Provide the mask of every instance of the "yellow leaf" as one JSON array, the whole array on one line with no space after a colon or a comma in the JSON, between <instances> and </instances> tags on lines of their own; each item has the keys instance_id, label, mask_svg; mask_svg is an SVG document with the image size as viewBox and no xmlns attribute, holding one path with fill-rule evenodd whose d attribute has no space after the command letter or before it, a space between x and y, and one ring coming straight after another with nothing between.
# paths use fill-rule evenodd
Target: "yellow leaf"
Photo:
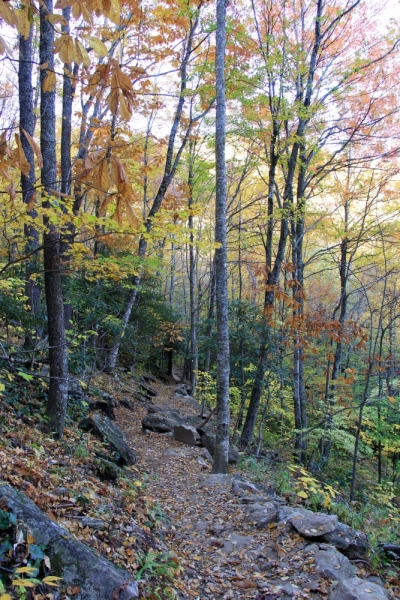
<instances>
[{"instance_id":1,"label":"yellow leaf","mask_svg":"<svg viewBox=\"0 0 400 600\"><path fill-rule=\"evenodd\" d=\"M0 600L12 600L12 597L8 594L1 594L0 596Z\"/></svg>"},{"instance_id":2,"label":"yellow leaf","mask_svg":"<svg viewBox=\"0 0 400 600\"><path fill-rule=\"evenodd\" d=\"M30 566L24 566L26 567L21 567L16 569L15 572L18 573L24 573L33 574L33 573L38 570L34 567Z\"/></svg>"},{"instance_id":3,"label":"yellow leaf","mask_svg":"<svg viewBox=\"0 0 400 600\"><path fill-rule=\"evenodd\" d=\"M18 33L26 39L30 36L31 23L29 19L28 7L24 7L17 11L18 23L17 25Z\"/></svg>"},{"instance_id":4,"label":"yellow leaf","mask_svg":"<svg viewBox=\"0 0 400 600\"><path fill-rule=\"evenodd\" d=\"M134 480L134 485L138 487L142 487L142 482L138 480L136 480L135 482Z\"/></svg>"},{"instance_id":5,"label":"yellow leaf","mask_svg":"<svg viewBox=\"0 0 400 600\"><path fill-rule=\"evenodd\" d=\"M0 5L0 15L7 24L11 26L16 26L18 23L18 18L16 13L10 9L7 2L1 2Z\"/></svg>"},{"instance_id":6,"label":"yellow leaf","mask_svg":"<svg viewBox=\"0 0 400 600\"><path fill-rule=\"evenodd\" d=\"M99 57L107 57L108 55L108 50L106 46L101 40L91 36L82 36L83 38L90 46L96 53Z\"/></svg>"},{"instance_id":7,"label":"yellow leaf","mask_svg":"<svg viewBox=\"0 0 400 600\"><path fill-rule=\"evenodd\" d=\"M57 24L59 23L63 25L67 25L67 22L64 16L56 14L49 14L45 16L45 19L52 24Z\"/></svg>"},{"instance_id":8,"label":"yellow leaf","mask_svg":"<svg viewBox=\"0 0 400 600\"><path fill-rule=\"evenodd\" d=\"M55 7L57 9L63 9L68 7L72 5L72 0L57 0Z\"/></svg>"},{"instance_id":9,"label":"yellow leaf","mask_svg":"<svg viewBox=\"0 0 400 600\"><path fill-rule=\"evenodd\" d=\"M82 63L85 68L88 68L90 65L90 58L86 50L82 44L77 40L76 41L76 50L78 57L79 55L79 60L74 61L78 63Z\"/></svg>"},{"instance_id":10,"label":"yellow leaf","mask_svg":"<svg viewBox=\"0 0 400 600\"><path fill-rule=\"evenodd\" d=\"M56 86L56 75L54 71L47 70L46 73L46 77L43 83L43 84L42 88L44 93L54 91L54 90Z\"/></svg>"},{"instance_id":11,"label":"yellow leaf","mask_svg":"<svg viewBox=\"0 0 400 600\"><path fill-rule=\"evenodd\" d=\"M34 583L28 579L17 579L12 581L12 585L17 586L31 587L35 587L36 583Z\"/></svg>"},{"instance_id":12,"label":"yellow leaf","mask_svg":"<svg viewBox=\"0 0 400 600\"><path fill-rule=\"evenodd\" d=\"M120 19L120 5L118 0L111 0L109 9L106 11L108 12L104 11L104 13L111 21L117 25L119 25Z\"/></svg>"},{"instance_id":13,"label":"yellow leaf","mask_svg":"<svg viewBox=\"0 0 400 600\"><path fill-rule=\"evenodd\" d=\"M48 576L42 579L43 583L47 584L48 585L57 587L58 585L57 581L61 581L62 579L62 577L54 576Z\"/></svg>"},{"instance_id":14,"label":"yellow leaf","mask_svg":"<svg viewBox=\"0 0 400 600\"><path fill-rule=\"evenodd\" d=\"M388 399L390 403L394 404L396 401L394 397L390 396L389 395Z\"/></svg>"},{"instance_id":15,"label":"yellow leaf","mask_svg":"<svg viewBox=\"0 0 400 600\"><path fill-rule=\"evenodd\" d=\"M307 493L303 491L299 491L298 493L297 491L297 495L300 497L305 499L308 498L308 494Z\"/></svg>"}]
</instances>

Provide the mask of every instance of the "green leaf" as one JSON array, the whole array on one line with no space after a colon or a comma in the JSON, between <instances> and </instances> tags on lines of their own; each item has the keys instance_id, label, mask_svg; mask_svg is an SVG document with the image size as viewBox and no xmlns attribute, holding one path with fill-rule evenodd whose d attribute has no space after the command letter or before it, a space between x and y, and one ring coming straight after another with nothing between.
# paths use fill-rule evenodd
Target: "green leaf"
<instances>
[{"instance_id":1,"label":"green leaf","mask_svg":"<svg viewBox=\"0 0 400 600\"><path fill-rule=\"evenodd\" d=\"M30 556L33 560L40 559L38 560L43 560L45 556L44 552L42 551L40 547L36 545L30 544L29 546Z\"/></svg>"},{"instance_id":2,"label":"green leaf","mask_svg":"<svg viewBox=\"0 0 400 600\"><path fill-rule=\"evenodd\" d=\"M20 371L16 374L22 378L27 381L29 382L29 381L33 380L34 376L21 371Z\"/></svg>"}]
</instances>

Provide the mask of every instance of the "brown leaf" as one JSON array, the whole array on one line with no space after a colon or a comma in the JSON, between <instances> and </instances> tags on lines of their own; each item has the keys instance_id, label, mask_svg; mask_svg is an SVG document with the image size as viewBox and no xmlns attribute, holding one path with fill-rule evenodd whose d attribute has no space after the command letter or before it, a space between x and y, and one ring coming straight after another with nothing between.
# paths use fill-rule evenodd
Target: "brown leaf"
<instances>
[{"instance_id":1,"label":"brown leaf","mask_svg":"<svg viewBox=\"0 0 400 600\"><path fill-rule=\"evenodd\" d=\"M38 145L29 133L23 129L22 130L28 142L37 158L38 162L38 165L41 169L43 166L43 159L42 154Z\"/></svg>"},{"instance_id":2,"label":"brown leaf","mask_svg":"<svg viewBox=\"0 0 400 600\"><path fill-rule=\"evenodd\" d=\"M94 152L93 152L87 156L84 162L84 165L85 169L90 170L95 166L103 159L105 155L105 151L103 150L98 150Z\"/></svg>"},{"instance_id":3,"label":"brown leaf","mask_svg":"<svg viewBox=\"0 0 400 600\"><path fill-rule=\"evenodd\" d=\"M234 581L233 584L236 587L238 587L242 589L255 589L258 587L257 583L256 583L250 579L244 579L240 581Z\"/></svg>"},{"instance_id":4,"label":"brown leaf","mask_svg":"<svg viewBox=\"0 0 400 600\"><path fill-rule=\"evenodd\" d=\"M18 152L18 159L19 167L22 173L27 177L29 176L30 170L31 167L29 162L27 161L26 156L21 143L19 134L15 134L15 139L17 144Z\"/></svg>"},{"instance_id":5,"label":"brown leaf","mask_svg":"<svg viewBox=\"0 0 400 600\"><path fill-rule=\"evenodd\" d=\"M112 155L111 159L114 167L117 179L117 185L120 183L125 183L127 182L127 178L126 173L122 164L122 163L118 157Z\"/></svg>"},{"instance_id":6,"label":"brown leaf","mask_svg":"<svg viewBox=\"0 0 400 600\"><path fill-rule=\"evenodd\" d=\"M212 541L211 539L210 545L214 547L220 548L224 547L224 542L221 540L213 539Z\"/></svg>"},{"instance_id":7,"label":"brown leaf","mask_svg":"<svg viewBox=\"0 0 400 600\"><path fill-rule=\"evenodd\" d=\"M67 589L67 593L71 595L73 595L77 594L81 592L81 588L77 586L69 586Z\"/></svg>"},{"instance_id":8,"label":"brown leaf","mask_svg":"<svg viewBox=\"0 0 400 600\"><path fill-rule=\"evenodd\" d=\"M138 229L140 225L140 221L137 216L132 206L129 202L126 202L126 208L127 218L130 226L134 229Z\"/></svg>"},{"instance_id":9,"label":"brown leaf","mask_svg":"<svg viewBox=\"0 0 400 600\"><path fill-rule=\"evenodd\" d=\"M46 72L46 77L43 83L43 84L42 88L44 93L54 91L54 90L56 86L56 75L54 71L48 70Z\"/></svg>"},{"instance_id":10,"label":"brown leaf","mask_svg":"<svg viewBox=\"0 0 400 600\"><path fill-rule=\"evenodd\" d=\"M0 15L8 25L14 26L17 25L18 21L17 15L14 11L10 9L7 2L1 2L0 5Z\"/></svg>"},{"instance_id":11,"label":"brown leaf","mask_svg":"<svg viewBox=\"0 0 400 600\"><path fill-rule=\"evenodd\" d=\"M11 204L14 204L14 201L16 197L16 191L14 182L13 181L5 188L6 192L10 195L10 198Z\"/></svg>"}]
</instances>

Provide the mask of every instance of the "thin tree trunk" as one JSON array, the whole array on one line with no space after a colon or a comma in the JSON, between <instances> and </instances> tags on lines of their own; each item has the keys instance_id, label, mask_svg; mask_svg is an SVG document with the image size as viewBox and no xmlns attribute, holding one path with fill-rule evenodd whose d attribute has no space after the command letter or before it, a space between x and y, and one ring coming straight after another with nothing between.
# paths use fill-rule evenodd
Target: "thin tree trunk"
<instances>
[{"instance_id":1,"label":"thin tree trunk","mask_svg":"<svg viewBox=\"0 0 400 600\"><path fill-rule=\"evenodd\" d=\"M175 279L176 262L175 251L175 244L173 240L172 239L171 246L171 254L170 275L169 298L169 303L172 308L174 301Z\"/></svg>"},{"instance_id":2,"label":"thin tree trunk","mask_svg":"<svg viewBox=\"0 0 400 600\"><path fill-rule=\"evenodd\" d=\"M64 311L61 276L60 235L48 217L44 217L44 222L46 229L44 236L44 254L45 290L48 322L50 379L47 408L50 428L57 438L61 438L63 434L67 405L68 381L68 372L67 353L64 322ZM39 51L42 68L40 77L41 93L40 115L41 119L41 132L40 141L43 164L41 175L43 190L43 205L46 209L52 207L48 199L52 196L57 180L55 118L55 91L44 91L43 87L48 73L54 70L54 56L52 51L54 39L54 27L45 17L53 12L52 0L45 0L40 6L40 44Z\"/></svg>"},{"instance_id":3,"label":"thin tree trunk","mask_svg":"<svg viewBox=\"0 0 400 600\"><path fill-rule=\"evenodd\" d=\"M215 151L216 163L216 185L215 240L219 245L215 252L216 292L217 338L218 349L217 362L216 425L216 439L213 468L214 473L228 473L229 437L229 383L230 365L229 342L228 308L227 269L226 221L226 173L225 150L226 121L225 78L224 70L225 66L226 22L226 0L217 0L216 57L216 93L217 97L216 120L216 147Z\"/></svg>"},{"instance_id":4,"label":"thin tree trunk","mask_svg":"<svg viewBox=\"0 0 400 600\"><path fill-rule=\"evenodd\" d=\"M145 222L146 233L149 234L152 229L153 219L160 209L168 188L173 179L182 154L190 137L191 132L194 125L200 118L196 116L188 125L178 150L174 157L175 142L181 122L186 98L187 82L187 71L193 48L194 37L198 26L201 7L200 3L196 17L192 20L187 42L180 68L180 94L174 119L169 136L168 141L166 158L163 177ZM128 296L122 316L122 325L120 333L113 346L110 352L108 367L110 371L115 371L121 341L127 327L131 313L137 297L137 290L141 280L141 276L139 273L133 280L133 286L131 291ZM145 258L147 250L147 239L143 237L139 241L138 256L142 260ZM207 109L203 114L207 113L209 109Z\"/></svg>"},{"instance_id":5,"label":"thin tree trunk","mask_svg":"<svg viewBox=\"0 0 400 600\"><path fill-rule=\"evenodd\" d=\"M21 144L30 167L30 171L28 176L21 174L21 185L23 201L28 207L27 214L33 219L37 218L37 213L34 208L35 188L36 181L33 150L24 133L25 130L32 138L34 135L35 123L32 78L33 50L33 26L31 25L28 38L19 35L19 69L18 74L20 121L20 134ZM37 321L40 315L41 303L41 291L30 276L37 270L38 257L36 252L39 246L39 235L34 225L24 225L24 231L26 240L25 251L29 258L26 263L25 276L25 291L29 308L35 327L35 340L28 329L26 336L26 344L32 348L41 336L41 329Z\"/></svg>"},{"instance_id":6,"label":"thin tree trunk","mask_svg":"<svg viewBox=\"0 0 400 600\"><path fill-rule=\"evenodd\" d=\"M194 154L195 142L189 141L189 161L188 184L189 193L188 204L189 215L188 220L188 225L190 234L189 245L189 283L190 305L190 377L191 395L195 396L197 382L198 360L197 322L197 311L195 290L196 276L196 267L194 243L193 224L193 217L192 210L193 204L194 160Z\"/></svg>"},{"instance_id":7,"label":"thin tree trunk","mask_svg":"<svg viewBox=\"0 0 400 600\"><path fill-rule=\"evenodd\" d=\"M215 255L211 267L211 275L210 286L209 303L207 319L207 325L205 334L205 338L207 342L205 357L204 371L208 373L210 369L211 357L211 344L209 343L212 333L214 324L215 312L216 286L215 267Z\"/></svg>"},{"instance_id":8,"label":"thin tree trunk","mask_svg":"<svg viewBox=\"0 0 400 600\"><path fill-rule=\"evenodd\" d=\"M304 313L304 299L303 295L304 283L303 245L305 210L304 187L306 168L306 157L304 145L300 150L300 161L297 186L297 205L292 215L292 247L293 269L293 317L295 334L293 342L294 346L293 353L293 391L295 426L297 431L295 446L299 462L304 463L306 459L306 441L301 432L307 428L306 401L304 378L304 350L300 333L303 327Z\"/></svg>"},{"instance_id":9,"label":"thin tree trunk","mask_svg":"<svg viewBox=\"0 0 400 600\"><path fill-rule=\"evenodd\" d=\"M74 84L72 68L72 64L64 64L62 107L61 140L60 162L61 164L61 181L60 190L62 194L69 195L71 191L71 178L72 168L71 153L72 131L72 110L74 94ZM68 252L73 236L73 227L71 225L65 229L64 235L67 239L61 241L61 251L64 270L68 270L69 259ZM69 302L65 302L64 309L65 328L69 329L72 316L72 304ZM67 7L63 9L63 16L66 20L66 24L62 26L62 31L69 34L69 23L71 11L71 7Z\"/></svg>"}]
</instances>

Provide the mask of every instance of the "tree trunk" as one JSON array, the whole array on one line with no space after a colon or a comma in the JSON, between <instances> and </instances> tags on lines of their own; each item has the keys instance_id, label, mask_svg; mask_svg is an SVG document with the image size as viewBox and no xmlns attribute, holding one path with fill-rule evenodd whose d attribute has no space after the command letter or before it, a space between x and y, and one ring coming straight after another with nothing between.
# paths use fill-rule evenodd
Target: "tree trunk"
<instances>
[{"instance_id":1,"label":"tree trunk","mask_svg":"<svg viewBox=\"0 0 400 600\"><path fill-rule=\"evenodd\" d=\"M192 210L193 204L194 158L194 153L195 143L190 140L189 147L189 161L188 184L189 193L188 204L189 213L188 224L190 234L189 245L189 282L190 304L190 377L191 395L195 396L197 382L198 360L197 322L197 311L195 290L196 276L196 266L193 229L193 217Z\"/></svg>"},{"instance_id":2,"label":"tree trunk","mask_svg":"<svg viewBox=\"0 0 400 600\"><path fill-rule=\"evenodd\" d=\"M306 398L304 380L304 350L301 332L304 326L304 298L303 294L304 284L303 241L304 234L305 202L304 194L305 190L306 155L304 144L300 150L300 160L297 184L297 204L292 213L291 225L293 270L293 320L294 324L293 355L293 391L295 426L297 431L295 446L299 462L304 464L307 444L301 432L307 428L306 403Z\"/></svg>"},{"instance_id":3,"label":"tree trunk","mask_svg":"<svg viewBox=\"0 0 400 600\"><path fill-rule=\"evenodd\" d=\"M34 160L34 152L25 135L24 130L32 137L34 136L35 123L32 78L33 50L33 26L31 25L28 38L19 35L19 69L18 74L20 121L20 134L21 144L30 167L30 171L28 176L21 174L21 185L23 201L29 208L26 213L33 218L37 218L37 213L34 208L35 190L36 182ZM28 328L26 335L26 344L33 348L41 336L41 329L37 321L40 315L41 303L41 291L30 276L37 270L37 252L39 245L39 235L34 225L24 225L24 231L26 240L25 251L28 258L26 263L25 278L25 291L30 312L32 317L35 330L35 340Z\"/></svg>"},{"instance_id":4,"label":"tree trunk","mask_svg":"<svg viewBox=\"0 0 400 600\"><path fill-rule=\"evenodd\" d=\"M64 322L64 309L61 279L60 235L47 216L45 217L44 250L45 289L48 324L50 381L47 408L50 428L57 438L61 438L63 434L67 405L68 381L68 372L67 353ZM41 96L40 112L41 120L41 130L40 143L43 160L43 166L41 174L43 193L42 201L45 208L51 208L50 198L57 184L56 151L56 143L55 128L56 124L55 109L55 101L56 91L43 91L46 78L50 72L54 71L54 56L52 51L54 39L54 27L45 17L53 12L52 0L44 0L40 7L40 63L42 67L40 74Z\"/></svg>"},{"instance_id":5,"label":"tree trunk","mask_svg":"<svg viewBox=\"0 0 400 600\"><path fill-rule=\"evenodd\" d=\"M61 183L60 190L62 194L70 195L71 191L71 176L72 168L71 153L72 131L72 110L74 94L74 84L72 68L72 64L64 64L63 83L62 110L61 135L61 149L60 153L61 173ZM65 270L67 270L69 261L68 251L73 237L73 226L68 226L63 234L67 239L62 241L61 246L62 262ZM67 301L64 305L64 310L65 328L69 329L72 316L72 304ZM71 11L71 7L67 7L63 9L63 16L66 20L66 24L62 26L62 31L69 34L69 23ZM67 278L65 283L68 284Z\"/></svg>"},{"instance_id":6,"label":"tree trunk","mask_svg":"<svg viewBox=\"0 0 400 600\"><path fill-rule=\"evenodd\" d=\"M200 119L196 116L187 126L178 150L174 156L175 142L181 122L186 99L187 83L188 76L187 71L193 50L194 36L198 26L201 7L200 3L196 17L191 22L191 26L188 35L187 43L184 51L180 68L180 93L175 114L173 123L168 138L167 150L164 171L161 183L153 200L151 208L145 221L145 226L147 235L151 232L152 228L153 219L160 209L169 186L173 179L182 154L188 141L194 125ZM121 341L129 321L130 316L137 297L137 290L141 280L141 275L139 274L133 279L133 287L128 296L122 318L122 325L120 333L115 341L110 353L108 367L109 371L115 371ZM147 251L147 239L143 237L139 241L138 255L140 259L144 259Z\"/></svg>"},{"instance_id":7,"label":"tree trunk","mask_svg":"<svg viewBox=\"0 0 400 600\"><path fill-rule=\"evenodd\" d=\"M253 382L250 399L245 421L240 440L240 445L245 448L249 446L252 438L260 404L264 383L264 379L266 371L266 362L268 351L266 343L263 343L259 353L259 361L255 377Z\"/></svg>"},{"instance_id":8,"label":"tree trunk","mask_svg":"<svg viewBox=\"0 0 400 600\"><path fill-rule=\"evenodd\" d=\"M217 0L216 57L216 94L217 98L216 117L216 205L215 242L220 245L215 252L216 294L217 338L218 351L217 360L216 434L216 439L213 468L213 473L228 473L229 435L229 383L230 365L229 342L228 309L226 223L226 174L225 151L226 120L225 79L224 70L225 66L226 20L226 0Z\"/></svg>"},{"instance_id":9,"label":"tree trunk","mask_svg":"<svg viewBox=\"0 0 400 600\"><path fill-rule=\"evenodd\" d=\"M215 254L211 266L211 273L209 301L206 330L205 335L206 340L210 340L212 333L214 324L215 312L216 286L215 267ZM210 369L211 357L211 345L208 341L206 346L205 357L204 371L208 373Z\"/></svg>"}]
</instances>

